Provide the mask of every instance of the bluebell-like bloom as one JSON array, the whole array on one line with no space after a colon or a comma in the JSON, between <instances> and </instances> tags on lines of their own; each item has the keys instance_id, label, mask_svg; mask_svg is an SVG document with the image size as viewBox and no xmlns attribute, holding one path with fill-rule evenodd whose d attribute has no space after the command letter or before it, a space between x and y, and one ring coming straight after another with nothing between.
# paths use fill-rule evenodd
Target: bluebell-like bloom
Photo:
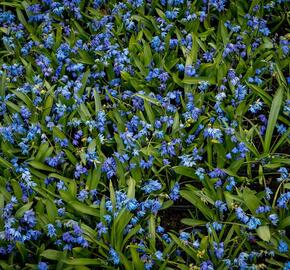
<instances>
[{"instance_id":1,"label":"bluebell-like bloom","mask_svg":"<svg viewBox=\"0 0 290 270\"><path fill-rule=\"evenodd\" d=\"M243 209L239 207L235 209L237 218L244 223L247 223L249 220L249 218L243 210Z\"/></svg>"},{"instance_id":2,"label":"bluebell-like bloom","mask_svg":"<svg viewBox=\"0 0 290 270\"><path fill-rule=\"evenodd\" d=\"M149 194L155 191L157 191L161 189L162 187L161 183L157 180L149 180L142 188L146 194Z\"/></svg>"},{"instance_id":3,"label":"bluebell-like bloom","mask_svg":"<svg viewBox=\"0 0 290 270\"><path fill-rule=\"evenodd\" d=\"M286 209L290 199L290 192L285 192L287 193L282 193L278 199L277 200L277 206L280 208L284 208Z\"/></svg>"},{"instance_id":4,"label":"bluebell-like bloom","mask_svg":"<svg viewBox=\"0 0 290 270\"><path fill-rule=\"evenodd\" d=\"M181 232L179 236L180 241L181 240L186 244L188 244L188 241L190 237L190 234L186 232Z\"/></svg>"},{"instance_id":5,"label":"bluebell-like bloom","mask_svg":"<svg viewBox=\"0 0 290 270\"><path fill-rule=\"evenodd\" d=\"M37 267L38 270L48 270L48 267L47 263L43 262L39 262L38 266Z\"/></svg>"},{"instance_id":6,"label":"bluebell-like bloom","mask_svg":"<svg viewBox=\"0 0 290 270\"><path fill-rule=\"evenodd\" d=\"M119 256L117 252L112 248L110 248L109 253L110 257L110 261L111 259L114 265L118 265L120 262Z\"/></svg>"},{"instance_id":7,"label":"bluebell-like bloom","mask_svg":"<svg viewBox=\"0 0 290 270\"><path fill-rule=\"evenodd\" d=\"M80 164L76 164L76 168L74 174L75 178L78 178L76 179L80 178L80 176L84 174L86 175L88 171L86 170L88 169Z\"/></svg>"},{"instance_id":8,"label":"bluebell-like bloom","mask_svg":"<svg viewBox=\"0 0 290 270\"><path fill-rule=\"evenodd\" d=\"M79 201L83 202L84 201L87 199L88 199L89 195L89 192L86 190L81 190L78 195L77 197Z\"/></svg>"},{"instance_id":9,"label":"bluebell-like bloom","mask_svg":"<svg viewBox=\"0 0 290 270\"><path fill-rule=\"evenodd\" d=\"M179 183L175 183L175 184L171 190L169 195L170 199L174 201L178 200L180 196L179 195L179 191L180 187Z\"/></svg>"},{"instance_id":10,"label":"bluebell-like bloom","mask_svg":"<svg viewBox=\"0 0 290 270\"><path fill-rule=\"evenodd\" d=\"M268 218L271 222L272 224L276 226L278 223L279 219L277 214L272 214L268 216Z\"/></svg>"},{"instance_id":11,"label":"bluebell-like bloom","mask_svg":"<svg viewBox=\"0 0 290 270\"><path fill-rule=\"evenodd\" d=\"M287 132L287 129L285 125L281 124L280 125L276 125L277 131L280 135L282 135Z\"/></svg>"},{"instance_id":12,"label":"bluebell-like bloom","mask_svg":"<svg viewBox=\"0 0 290 270\"><path fill-rule=\"evenodd\" d=\"M283 167L282 167L280 168L279 168L278 172L280 173L280 177L278 178L277 179L278 182L280 182L289 178L289 174L287 168Z\"/></svg>"},{"instance_id":13,"label":"bluebell-like bloom","mask_svg":"<svg viewBox=\"0 0 290 270\"><path fill-rule=\"evenodd\" d=\"M284 253L288 252L288 245L285 241L281 240L279 240L278 247L278 251L282 253Z\"/></svg>"},{"instance_id":14,"label":"bluebell-like bloom","mask_svg":"<svg viewBox=\"0 0 290 270\"><path fill-rule=\"evenodd\" d=\"M206 226L207 229L209 234L213 233L212 232L212 229L217 232L222 230L223 226L221 223L214 221L216 222L211 223L207 223Z\"/></svg>"},{"instance_id":15,"label":"bluebell-like bloom","mask_svg":"<svg viewBox=\"0 0 290 270\"><path fill-rule=\"evenodd\" d=\"M47 227L47 231L48 229L47 235L50 237L55 237L56 235L56 230L53 224L48 224Z\"/></svg>"},{"instance_id":16,"label":"bluebell-like bloom","mask_svg":"<svg viewBox=\"0 0 290 270\"><path fill-rule=\"evenodd\" d=\"M188 77L193 77L196 73L196 71L194 67L192 66L185 66L185 75L190 76Z\"/></svg>"},{"instance_id":17,"label":"bluebell-like bloom","mask_svg":"<svg viewBox=\"0 0 290 270\"><path fill-rule=\"evenodd\" d=\"M126 206L129 211L133 211L137 209L139 205L138 201L135 199L128 199L126 203Z\"/></svg>"},{"instance_id":18,"label":"bluebell-like bloom","mask_svg":"<svg viewBox=\"0 0 290 270\"><path fill-rule=\"evenodd\" d=\"M200 270L214 270L214 268L213 263L209 260L205 261L203 261L200 265Z\"/></svg>"},{"instance_id":19,"label":"bluebell-like bloom","mask_svg":"<svg viewBox=\"0 0 290 270\"><path fill-rule=\"evenodd\" d=\"M260 206L256 209L256 213L258 214L265 213L271 211L271 207L267 206Z\"/></svg>"},{"instance_id":20,"label":"bluebell-like bloom","mask_svg":"<svg viewBox=\"0 0 290 270\"><path fill-rule=\"evenodd\" d=\"M199 169L198 167L195 173L201 181L203 181L205 177L205 170L204 169L200 167Z\"/></svg>"},{"instance_id":21,"label":"bluebell-like bloom","mask_svg":"<svg viewBox=\"0 0 290 270\"><path fill-rule=\"evenodd\" d=\"M216 128L213 128L209 127L204 130L204 137L206 138L208 137L215 140L219 141L221 144L223 141L223 135L220 129Z\"/></svg>"},{"instance_id":22,"label":"bluebell-like bloom","mask_svg":"<svg viewBox=\"0 0 290 270\"><path fill-rule=\"evenodd\" d=\"M224 244L223 242L219 243L214 242L213 245L215 254L218 259L222 259L224 255Z\"/></svg>"},{"instance_id":23,"label":"bluebell-like bloom","mask_svg":"<svg viewBox=\"0 0 290 270\"><path fill-rule=\"evenodd\" d=\"M31 209L32 210L27 210L24 214L23 219L30 227L34 227L36 225L36 221L35 212Z\"/></svg>"},{"instance_id":24,"label":"bluebell-like bloom","mask_svg":"<svg viewBox=\"0 0 290 270\"><path fill-rule=\"evenodd\" d=\"M116 171L117 167L115 159L112 157L108 157L110 158L107 158L104 162L102 166L102 172L105 172L107 176L108 179L110 179L114 176L116 175Z\"/></svg>"},{"instance_id":25,"label":"bluebell-like bloom","mask_svg":"<svg viewBox=\"0 0 290 270\"><path fill-rule=\"evenodd\" d=\"M108 229L102 222L99 222L96 227L97 231L98 231L98 235L100 236L107 233Z\"/></svg>"},{"instance_id":26,"label":"bluebell-like bloom","mask_svg":"<svg viewBox=\"0 0 290 270\"><path fill-rule=\"evenodd\" d=\"M283 269L284 270L290 270L290 261L289 261L285 263Z\"/></svg>"},{"instance_id":27,"label":"bluebell-like bloom","mask_svg":"<svg viewBox=\"0 0 290 270\"><path fill-rule=\"evenodd\" d=\"M227 207L226 203L222 202L224 201L218 200L215 202L215 206L219 211L219 212L223 214L223 212L226 212L227 211Z\"/></svg>"},{"instance_id":28,"label":"bluebell-like bloom","mask_svg":"<svg viewBox=\"0 0 290 270\"><path fill-rule=\"evenodd\" d=\"M254 217L250 217L250 219L247 224L250 230L251 229L256 229L260 224L261 226L261 221L258 219Z\"/></svg>"},{"instance_id":29,"label":"bluebell-like bloom","mask_svg":"<svg viewBox=\"0 0 290 270\"><path fill-rule=\"evenodd\" d=\"M155 252L155 257L159 260L163 260L163 256L162 252L158 250L158 251Z\"/></svg>"}]
</instances>

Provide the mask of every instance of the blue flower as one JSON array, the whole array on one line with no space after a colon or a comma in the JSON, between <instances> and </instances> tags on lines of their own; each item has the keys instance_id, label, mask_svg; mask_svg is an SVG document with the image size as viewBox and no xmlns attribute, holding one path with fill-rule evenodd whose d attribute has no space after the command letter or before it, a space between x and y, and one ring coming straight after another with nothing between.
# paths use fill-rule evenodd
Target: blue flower
<instances>
[{"instance_id":1,"label":"blue flower","mask_svg":"<svg viewBox=\"0 0 290 270\"><path fill-rule=\"evenodd\" d=\"M129 211L133 211L137 209L139 205L139 204L137 200L133 198L134 199L128 199L126 203L126 206Z\"/></svg>"},{"instance_id":2,"label":"blue flower","mask_svg":"<svg viewBox=\"0 0 290 270\"><path fill-rule=\"evenodd\" d=\"M224 255L224 244L223 242L219 243L213 242L214 251L216 256L218 259L222 259Z\"/></svg>"},{"instance_id":3,"label":"blue flower","mask_svg":"<svg viewBox=\"0 0 290 270\"><path fill-rule=\"evenodd\" d=\"M282 167L280 168L279 168L278 172L280 173L280 177L278 178L277 179L278 182L282 182L284 180L288 179L288 175L289 175L287 168L283 167Z\"/></svg>"},{"instance_id":4,"label":"blue flower","mask_svg":"<svg viewBox=\"0 0 290 270\"><path fill-rule=\"evenodd\" d=\"M278 199L277 200L277 206L280 208L286 208L284 209L288 208L287 204L289 203L290 197L290 192L285 192L287 193L282 193Z\"/></svg>"},{"instance_id":5,"label":"blue flower","mask_svg":"<svg viewBox=\"0 0 290 270\"><path fill-rule=\"evenodd\" d=\"M271 222L272 224L276 226L279 220L278 215L276 214L272 214L268 216L268 218Z\"/></svg>"},{"instance_id":6,"label":"blue flower","mask_svg":"<svg viewBox=\"0 0 290 270\"><path fill-rule=\"evenodd\" d=\"M181 240L186 244L188 244L188 241L190 237L190 234L186 232L181 232L179 238Z\"/></svg>"},{"instance_id":7,"label":"blue flower","mask_svg":"<svg viewBox=\"0 0 290 270\"><path fill-rule=\"evenodd\" d=\"M215 206L219 211L222 215L224 211L225 212L227 211L227 207L226 203L222 202L221 200L217 200L216 202L215 200Z\"/></svg>"},{"instance_id":8,"label":"blue flower","mask_svg":"<svg viewBox=\"0 0 290 270\"><path fill-rule=\"evenodd\" d=\"M86 200L87 198L88 200L89 194L90 193L86 190L81 190L78 195L77 198L78 200L82 202Z\"/></svg>"},{"instance_id":9,"label":"blue flower","mask_svg":"<svg viewBox=\"0 0 290 270\"><path fill-rule=\"evenodd\" d=\"M243 210L243 209L239 207L235 209L237 218L244 223L247 223L249 220L249 218Z\"/></svg>"},{"instance_id":10,"label":"blue flower","mask_svg":"<svg viewBox=\"0 0 290 270\"><path fill-rule=\"evenodd\" d=\"M159 261L163 260L163 253L162 252L158 250L158 251L155 252L155 256Z\"/></svg>"},{"instance_id":11,"label":"blue flower","mask_svg":"<svg viewBox=\"0 0 290 270\"><path fill-rule=\"evenodd\" d=\"M287 253L288 251L288 245L285 241L281 240L279 240L278 247L278 251L282 253Z\"/></svg>"},{"instance_id":12,"label":"blue flower","mask_svg":"<svg viewBox=\"0 0 290 270\"><path fill-rule=\"evenodd\" d=\"M200 270L214 270L214 268L213 263L209 260L205 261L200 264Z\"/></svg>"},{"instance_id":13,"label":"blue flower","mask_svg":"<svg viewBox=\"0 0 290 270\"><path fill-rule=\"evenodd\" d=\"M145 190L143 191L147 194L153 193L152 192L160 190L162 187L161 183L157 180L150 180L140 189Z\"/></svg>"},{"instance_id":14,"label":"blue flower","mask_svg":"<svg viewBox=\"0 0 290 270\"><path fill-rule=\"evenodd\" d=\"M39 262L38 267L37 265L38 268L36 269L41 270L48 270L48 266L47 263L43 262Z\"/></svg>"},{"instance_id":15,"label":"blue flower","mask_svg":"<svg viewBox=\"0 0 290 270\"><path fill-rule=\"evenodd\" d=\"M290 261L289 261L285 263L283 269L284 270L290 270Z\"/></svg>"},{"instance_id":16,"label":"blue flower","mask_svg":"<svg viewBox=\"0 0 290 270\"><path fill-rule=\"evenodd\" d=\"M34 227L36 225L36 221L35 212L31 209L29 210L27 210L24 214L23 219L30 227Z\"/></svg>"},{"instance_id":17,"label":"blue flower","mask_svg":"<svg viewBox=\"0 0 290 270\"><path fill-rule=\"evenodd\" d=\"M108 228L105 226L104 225L102 222L99 222L96 227L98 231L98 235L101 236L104 234L107 234Z\"/></svg>"},{"instance_id":18,"label":"blue flower","mask_svg":"<svg viewBox=\"0 0 290 270\"><path fill-rule=\"evenodd\" d=\"M116 175L117 166L116 163L115 159L112 157L110 157L106 159L103 164L101 170L102 168L102 172L105 172L107 174L107 178L110 179L114 176Z\"/></svg>"},{"instance_id":19,"label":"blue flower","mask_svg":"<svg viewBox=\"0 0 290 270\"><path fill-rule=\"evenodd\" d=\"M190 76L188 77L193 77L196 73L196 71L194 67L192 66L185 66L185 75Z\"/></svg>"},{"instance_id":20,"label":"blue flower","mask_svg":"<svg viewBox=\"0 0 290 270\"><path fill-rule=\"evenodd\" d=\"M205 172L204 168L197 168L197 171L196 169L195 173L201 181L203 181L205 177Z\"/></svg>"},{"instance_id":21,"label":"blue flower","mask_svg":"<svg viewBox=\"0 0 290 270\"><path fill-rule=\"evenodd\" d=\"M119 256L117 252L112 248L110 248L109 253L111 262L112 260L114 265L118 265L120 262Z\"/></svg>"},{"instance_id":22,"label":"blue flower","mask_svg":"<svg viewBox=\"0 0 290 270\"><path fill-rule=\"evenodd\" d=\"M170 199L174 201L178 200L180 196L179 195L179 191L180 187L179 183L175 183L175 184L171 190L169 195Z\"/></svg>"},{"instance_id":23,"label":"blue flower","mask_svg":"<svg viewBox=\"0 0 290 270\"><path fill-rule=\"evenodd\" d=\"M54 224L48 224L47 227L48 230L47 235L50 237L55 237L56 235L56 231L53 225Z\"/></svg>"},{"instance_id":24,"label":"blue flower","mask_svg":"<svg viewBox=\"0 0 290 270\"><path fill-rule=\"evenodd\" d=\"M260 206L256 209L256 213L258 214L265 213L271 211L271 207L267 206Z\"/></svg>"},{"instance_id":25,"label":"blue flower","mask_svg":"<svg viewBox=\"0 0 290 270\"><path fill-rule=\"evenodd\" d=\"M247 224L250 230L251 229L256 229L260 224L261 226L261 221L258 219L254 217L250 217L250 219Z\"/></svg>"}]
</instances>

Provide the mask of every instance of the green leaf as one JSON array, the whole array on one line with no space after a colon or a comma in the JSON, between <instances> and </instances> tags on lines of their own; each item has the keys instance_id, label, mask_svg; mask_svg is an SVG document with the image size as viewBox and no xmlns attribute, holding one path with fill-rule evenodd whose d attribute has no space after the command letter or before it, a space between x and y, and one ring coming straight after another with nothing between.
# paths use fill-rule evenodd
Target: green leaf
<instances>
[{"instance_id":1,"label":"green leaf","mask_svg":"<svg viewBox=\"0 0 290 270\"><path fill-rule=\"evenodd\" d=\"M55 204L52 200L47 199L46 202L46 206L48 217L49 218L51 223L53 223L57 217L58 215L57 208Z\"/></svg>"},{"instance_id":2,"label":"green leaf","mask_svg":"<svg viewBox=\"0 0 290 270\"><path fill-rule=\"evenodd\" d=\"M19 184L16 180L12 179L14 180L11 180L11 184L15 195L17 199L21 199L22 197L22 190Z\"/></svg>"},{"instance_id":3,"label":"green leaf","mask_svg":"<svg viewBox=\"0 0 290 270\"><path fill-rule=\"evenodd\" d=\"M174 119L174 122L172 127L172 131L173 133L178 130L180 122L179 124L179 113L180 112L176 111Z\"/></svg>"},{"instance_id":4,"label":"green leaf","mask_svg":"<svg viewBox=\"0 0 290 270\"><path fill-rule=\"evenodd\" d=\"M34 202L30 202L24 205L16 211L15 216L17 218L19 218L23 216L26 211L30 209L33 203Z\"/></svg>"},{"instance_id":5,"label":"green leaf","mask_svg":"<svg viewBox=\"0 0 290 270\"><path fill-rule=\"evenodd\" d=\"M191 203L194 207L198 208L205 217L210 220L216 220L217 217L216 216L212 210L201 200L200 195L197 195L195 188L192 186L188 185L186 189L180 191L180 195L185 199Z\"/></svg>"},{"instance_id":6,"label":"green leaf","mask_svg":"<svg viewBox=\"0 0 290 270\"><path fill-rule=\"evenodd\" d=\"M197 259L197 251L193 249L193 248L189 246L191 245L186 245L178 238L173 234L171 233L169 233L170 236L173 240L184 252L195 260Z\"/></svg>"},{"instance_id":7,"label":"green leaf","mask_svg":"<svg viewBox=\"0 0 290 270\"><path fill-rule=\"evenodd\" d=\"M84 103L82 103L79 107L79 111L78 109L79 114L81 117L82 121L86 121L90 119L91 117L91 115L88 109Z\"/></svg>"},{"instance_id":8,"label":"green leaf","mask_svg":"<svg viewBox=\"0 0 290 270\"><path fill-rule=\"evenodd\" d=\"M195 226L205 225L208 222L204 221L195 219L187 218L185 218L181 220L182 223L186 225L194 227Z\"/></svg>"},{"instance_id":9,"label":"green leaf","mask_svg":"<svg viewBox=\"0 0 290 270\"><path fill-rule=\"evenodd\" d=\"M155 217L152 213L150 216L149 223L149 240L151 249L154 250L156 245L156 241L155 224Z\"/></svg>"},{"instance_id":10,"label":"green leaf","mask_svg":"<svg viewBox=\"0 0 290 270\"><path fill-rule=\"evenodd\" d=\"M63 181L68 184L69 183L73 180L72 179L65 177L56 173L52 173L48 175L48 177L53 178L55 178Z\"/></svg>"},{"instance_id":11,"label":"green leaf","mask_svg":"<svg viewBox=\"0 0 290 270\"><path fill-rule=\"evenodd\" d=\"M209 82L211 84L215 84L216 82L214 77L192 77L190 78L186 78L182 80L182 83L191 85L194 84L198 84L202 82Z\"/></svg>"},{"instance_id":12,"label":"green leaf","mask_svg":"<svg viewBox=\"0 0 290 270\"><path fill-rule=\"evenodd\" d=\"M280 108L282 104L283 100L283 88L281 87L279 87L273 99L268 121L267 126L265 137L265 145L264 150L265 152L269 152L271 144L273 132L276 125L277 119L279 114Z\"/></svg>"},{"instance_id":13,"label":"green leaf","mask_svg":"<svg viewBox=\"0 0 290 270\"><path fill-rule=\"evenodd\" d=\"M1 77L0 86L0 97L4 97L5 96L5 92L6 76L6 70L4 70Z\"/></svg>"},{"instance_id":14,"label":"green leaf","mask_svg":"<svg viewBox=\"0 0 290 270\"><path fill-rule=\"evenodd\" d=\"M82 79L81 80L82 86L78 92L79 97L83 97L82 96L87 85L87 82L90 76L90 70L88 69L83 75ZM80 104L83 105L83 104L84 103Z\"/></svg>"},{"instance_id":15,"label":"green leaf","mask_svg":"<svg viewBox=\"0 0 290 270\"><path fill-rule=\"evenodd\" d=\"M144 100L145 100L155 105L160 106L160 104L158 100L153 98L149 96L147 96L140 94L135 94L135 96L137 96L143 99Z\"/></svg>"},{"instance_id":16,"label":"green leaf","mask_svg":"<svg viewBox=\"0 0 290 270\"><path fill-rule=\"evenodd\" d=\"M257 233L259 237L263 240L268 242L268 240L269 242L271 238L271 234L270 231L269 226L261 226L257 228Z\"/></svg>"},{"instance_id":17,"label":"green leaf","mask_svg":"<svg viewBox=\"0 0 290 270\"><path fill-rule=\"evenodd\" d=\"M57 171L55 169L50 167L46 165L41 162L34 160L32 161L31 162L30 160L29 165L36 169L47 171L53 172Z\"/></svg>"},{"instance_id":18,"label":"green leaf","mask_svg":"<svg viewBox=\"0 0 290 270\"><path fill-rule=\"evenodd\" d=\"M95 90L97 89L94 89L94 93L95 109L96 114L97 112L102 110L102 107L99 93Z\"/></svg>"},{"instance_id":19,"label":"green leaf","mask_svg":"<svg viewBox=\"0 0 290 270\"><path fill-rule=\"evenodd\" d=\"M128 184L128 188L127 197L130 198L135 198L135 187L136 183L134 179L130 177L127 184Z\"/></svg>"},{"instance_id":20,"label":"green leaf","mask_svg":"<svg viewBox=\"0 0 290 270\"><path fill-rule=\"evenodd\" d=\"M290 226L290 216L287 216L286 218L281 221L280 226L282 229L283 229Z\"/></svg>"},{"instance_id":21,"label":"green leaf","mask_svg":"<svg viewBox=\"0 0 290 270\"><path fill-rule=\"evenodd\" d=\"M71 163L75 166L78 162L77 158L68 150L66 149L64 149L64 153L65 152L67 157Z\"/></svg>"},{"instance_id":22,"label":"green leaf","mask_svg":"<svg viewBox=\"0 0 290 270\"><path fill-rule=\"evenodd\" d=\"M260 204L260 200L258 198L255 194L256 193L248 188L245 188L243 193L243 197L245 205L249 208L250 211L254 214L256 213L256 209L258 208Z\"/></svg>"},{"instance_id":23,"label":"green leaf","mask_svg":"<svg viewBox=\"0 0 290 270\"><path fill-rule=\"evenodd\" d=\"M63 263L70 265L80 266L85 265L101 265L103 264L102 260L98 259L81 258L76 258L78 259L64 260L63 259Z\"/></svg>"},{"instance_id":24,"label":"green leaf","mask_svg":"<svg viewBox=\"0 0 290 270\"><path fill-rule=\"evenodd\" d=\"M50 249L46 249L48 250L44 250L40 255L40 256L50 260L54 260L57 261L63 256L63 252L61 251Z\"/></svg>"},{"instance_id":25,"label":"green leaf","mask_svg":"<svg viewBox=\"0 0 290 270\"><path fill-rule=\"evenodd\" d=\"M178 174L189 177L190 178L196 179L196 177L194 169L188 167L182 166L176 166L171 168Z\"/></svg>"},{"instance_id":26,"label":"green leaf","mask_svg":"<svg viewBox=\"0 0 290 270\"><path fill-rule=\"evenodd\" d=\"M71 201L67 203L69 204L68 205L74 208L80 214L87 214L93 216L99 217L99 214L97 209L89 206L83 203L76 201Z\"/></svg>"},{"instance_id":27,"label":"green leaf","mask_svg":"<svg viewBox=\"0 0 290 270\"><path fill-rule=\"evenodd\" d=\"M45 101L45 103L42 114L42 119L45 120L45 117L49 115L51 111L53 104L53 99L52 95L48 95Z\"/></svg>"},{"instance_id":28,"label":"green leaf","mask_svg":"<svg viewBox=\"0 0 290 270\"><path fill-rule=\"evenodd\" d=\"M152 54L151 49L148 43L144 42L144 65L147 66L149 65L152 59Z\"/></svg>"},{"instance_id":29,"label":"green leaf","mask_svg":"<svg viewBox=\"0 0 290 270\"><path fill-rule=\"evenodd\" d=\"M152 105L149 105L148 101L144 100L144 105L146 113L151 124L154 125L155 121L155 115L151 106Z\"/></svg>"},{"instance_id":30,"label":"green leaf","mask_svg":"<svg viewBox=\"0 0 290 270\"><path fill-rule=\"evenodd\" d=\"M12 164L6 160L1 157L0 158L0 165L1 165L6 168L12 168Z\"/></svg>"},{"instance_id":31,"label":"green leaf","mask_svg":"<svg viewBox=\"0 0 290 270\"><path fill-rule=\"evenodd\" d=\"M36 161L43 163L46 157L50 156L51 155L53 151L53 147L49 147L49 144L48 143L44 143L40 145L39 150L35 158L35 162Z\"/></svg>"}]
</instances>

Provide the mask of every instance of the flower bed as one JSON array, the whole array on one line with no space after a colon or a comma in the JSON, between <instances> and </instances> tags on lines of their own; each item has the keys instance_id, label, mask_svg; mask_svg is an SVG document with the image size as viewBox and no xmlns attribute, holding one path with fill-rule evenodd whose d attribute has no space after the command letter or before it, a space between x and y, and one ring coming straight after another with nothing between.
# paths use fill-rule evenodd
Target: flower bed
<instances>
[{"instance_id":1,"label":"flower bed","mask_svg":"<svg viewBox=\"0 0 290 270\"><path fill-rule=\"evenodd\" d=\"M242 269L290 269L289 208L290 193L289 172L289 121L290 109L289 86L290 55L289 17L290 7L289 0L266 1L222 0L130 0L126 1L102 0L9 0L0 2L0 189L0 269L133 269L179 269L183 270Z\"/></svg>"}]
</instances>

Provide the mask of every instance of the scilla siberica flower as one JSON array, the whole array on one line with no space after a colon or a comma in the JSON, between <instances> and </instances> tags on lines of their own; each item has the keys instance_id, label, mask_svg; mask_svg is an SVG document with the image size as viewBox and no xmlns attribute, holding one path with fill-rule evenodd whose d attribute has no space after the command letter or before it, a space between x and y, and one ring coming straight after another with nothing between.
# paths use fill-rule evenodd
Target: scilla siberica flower
<instances>
[{"instance_id":1,"label":"scilla siberica flower","mask_svg":"<svg viewBox=\"0 0 290 270\"><path fill-rule=\"evenodd\" d=\"M175 184L171 190L169 195L170 199L174 201L178 200L180 196L179 195L179 191L180 187L179 183L175 183Z\"/></svg>"},{"instance_id":2,"label":"scilla siberica flower","mask_svg":"<svg viewBox=\"0 0 290 270\"><path fill-rule=\"evenodd\" d=\"M277 214L272 214L268 216L268 218L271 222L272 224L276 226L278 223L279 219Z\"/></svg>"},{"instance_id":3,"label":"scilla siberica flower","mask_svg":"<svg viewBox=\"0 0 290 270\"><path fill-rule=\"evenodd\" d=\"M117 167L115 159L112 157L110 157L106 159L103 164L101 170L102 168L102 172L105 172L107 176L108 179L110 179L114 176L116 175L116 171Z\"/></svg>"},{"instance_id":4,"label":"scilla siberica flower","mask_svg":"<svg viewBox=\"0 0 290 270\"><path fill-rule=\"evenodd\" d=\"M43 262L39 262L38 266L37 267L38 270L48 270L48 267L47 263Z\"/></svg>"},{"instance_id":5,"label":"scilla siberica flower","mask_svg":"<svg viewBox=\"0 0 290 270\"><path fill-rule=\"evenodd\" d=\"M149 194L155 191L157 191L161 189L162 187L161 183L157 180L149 180L142 188L146 194Z\"/></svg>"},{"instance_id":6,"label":"scilla siberica flower","mask_svg":"<svg viewBox=\"0 0 290 270\"><path fill-rule=\"evenodd\" d=\"M219 243L214 242L213 245L215 254L218 259L222 259L224 255L224 244L223 242Z\"/></svg>"},{"instance_id":7,"label":"scilla siberica flower","mask_svg":"<svg viewBox=\"0 0 290 270\"><path fill-rule=\"evenodd\" d=\"M214 266L212 262L209 260L205 261L200 264L200 270L214 270Z\"/></svg>"},{"instance_id":8,"label":"scilla siberica flower","mask_svg":"<svg viewBox=\"0 0 290 270\"><path fill-rule=\"evenodd\" d=\"M215 207L218 209L221 214L224 214L222 213L227 211L227 207L226 203L222 202L221 200L217 200L215 203Z\"/></svg>"},{"instance_id":9,"label":"scilla siberica flower","mask_svg":"<svg viewBox=\"0 0 290 270\"><path fill-rule=\"evenodd\" d=\"M50 237L55 237L56 235L56 230L53 224L48 224L47 227L47 235Z\"/></svg>"},{"instance_id":10,"label":"scilla siberica flower","mask_svg":"<svg viewBox=\"0 0 290 270\"><path fill-rule=\"evenodd\" d=\"M290 261L289 261L285 263L284 266L283 270L290 270Z\"/></svg>"},{"instance_id":11,"label":"scilla siberica flower","mask_svg":"<svg viewBox=\"0 0 290 270\"><path fill-rule=\"evenodd\" d=\"M119 256L117 252L112 248L111 247L109 251L110 259L113 263L113 264L118 265L120 262Z\"/></svg>"},{"instance_id":12,"label":"scilla siberica flower","mask_svg":"<svg viewBox=\"0 0 290 270\"><path fill-rule=\"evenodd\" d=\"M278 247L278 251L282 253L287 253L288 251L288 245L285 241L281 240L279 240Z\"/></svg>"}]
</instances>

